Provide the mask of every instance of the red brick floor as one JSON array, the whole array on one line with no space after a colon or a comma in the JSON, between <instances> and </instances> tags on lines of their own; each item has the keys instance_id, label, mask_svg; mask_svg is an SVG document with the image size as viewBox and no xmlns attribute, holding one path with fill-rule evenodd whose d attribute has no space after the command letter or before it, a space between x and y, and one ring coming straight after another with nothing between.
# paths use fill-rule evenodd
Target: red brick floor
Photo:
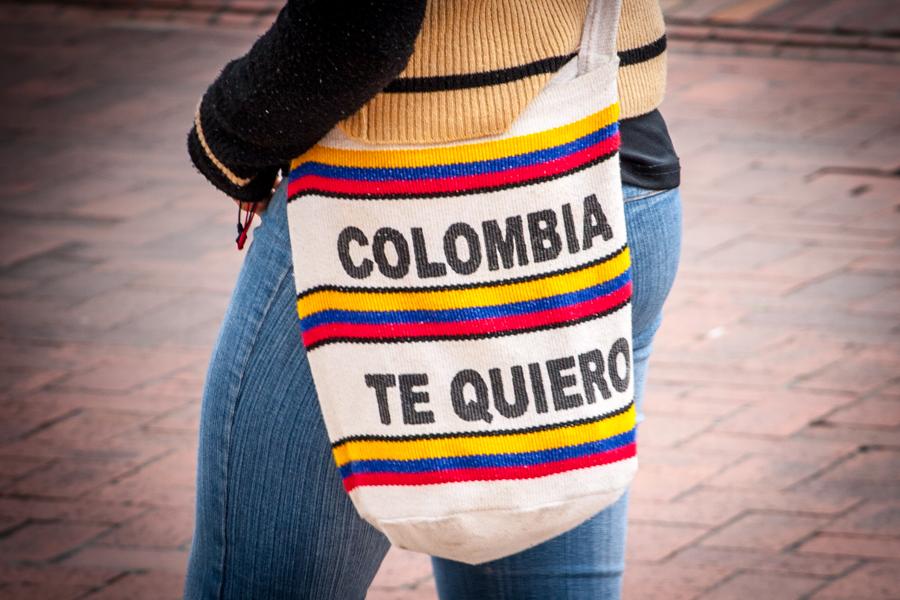
<instances>
[{"instance_id":1,"label":"red brick floor","mask_svg":"<svg viewBox=\"0 0 900 600\"><path fill-rule=\"evenodd\" d=\"M641 438L641 462L631 513L626 599L900 599L900 176L900 74L895 55L812 49L786 57L749 50L741 44L675 41L671 44L669 92L663 108L684 166L685 244L682 269L656 346ZM0 598L162 599L178 597L191 530L194 457L199 397L208 355L242 256L233 249L233 204L206 185L187 163L183 140L197 99L225 61L251 44L254 30L138 20L110 22L94 13L6 7L0 8L2 223L0 291ZM434 599L427 559L392 551L372 588L371 599Z\"/></svg>"},{"instance_id":2,"label":"red brick floor","mask_svg":"<svg viewBox=\"0 0 900 600\"><path fill-rule=\"evenodd\" d=\"M830 33L846 36L861 34L894 37L900 34L900 13L895 0L659 0L670 24L683 24L751 28L755 30ZM120 11L131 16L153 15L165 19L176 19L189 14L215 22L221 19L268 20L284 5L284 0L50 0L59 5L98 7Z\"/></svg>"}]
</instances>

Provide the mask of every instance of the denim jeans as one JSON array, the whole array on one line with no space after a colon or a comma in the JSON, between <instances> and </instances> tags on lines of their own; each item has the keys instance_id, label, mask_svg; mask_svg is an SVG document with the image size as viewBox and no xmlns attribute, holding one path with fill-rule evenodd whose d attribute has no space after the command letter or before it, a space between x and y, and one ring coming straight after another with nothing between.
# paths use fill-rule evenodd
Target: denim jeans
<instances>
[{"instance_id":1,"label":"denim jeans","mask_svg":"<svg viewBox=\"0 0 900 600\"><path fill-rule=\"evenodd\" d=\"M389 547L388 539L358 516L342 486L340 475L334 464L300 335L286 215L286 188L283 183L264 214L247 254L210 360L202 401L195 529L184 594L189 599L280 599L351 600L363 597ZM615 503L573 530L516 555L474 566L438 558L431 559L441 599L619 599L623 572L628 492ZM661 309L674 279L680 253L681 213L679 190L651 191L625 184L627 230L633 259L633 344L636 403L639 423L643 419L642 402L652 340L661 320Z\"/></svg>"}]
</instances>

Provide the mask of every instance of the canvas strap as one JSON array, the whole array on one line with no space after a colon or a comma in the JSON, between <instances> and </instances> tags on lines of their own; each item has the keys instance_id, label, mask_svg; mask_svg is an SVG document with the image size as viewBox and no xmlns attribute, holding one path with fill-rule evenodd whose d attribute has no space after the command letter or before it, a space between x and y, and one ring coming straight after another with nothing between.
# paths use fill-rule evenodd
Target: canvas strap
<instances>
[{"instance_id":1,"label":"canvas strap","mask_svg":"<svg viewBox=\"0 0 900 600\"><path fill-rule=\"evenodd\" d=\"M595 68L599 61L616 54L616 41L621 4L621 0L590 0L583 29L578 57L578 73L582 74Z\"/></svg>"}]
</instances>

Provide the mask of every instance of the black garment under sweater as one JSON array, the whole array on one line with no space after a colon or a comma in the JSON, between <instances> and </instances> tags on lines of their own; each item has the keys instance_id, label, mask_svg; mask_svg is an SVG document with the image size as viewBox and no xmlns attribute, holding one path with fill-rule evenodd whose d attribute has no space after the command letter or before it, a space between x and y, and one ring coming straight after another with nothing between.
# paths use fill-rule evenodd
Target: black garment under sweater
<instances>
[{"instance_id":1,"label":"black garment under sweater","mask_svg":"<svg viewBox=\"0 0 900 600\"><path fill-rule=\"evenodd\" d=\"M626 183L646 188L662 190L680 186L680 162L674 148L665 121L658 109L646 114L620 121L620 158L622 181Z\"/></svg>"},{"instance_id":2,"label":"black garment under sweater","mask_svg":"<svg viewBox=\"0 0 900 600\"><path fill-rule=\"evenodd\" d=\"M272 26L245 55L228 63L204 94L198 111L203 137L194 125L188 135L188 150L194 165L210 182L230 197L248 202L267 200L279 170L285 171L289 161L314 145L336 124L362 107L369 99L387 86L406 66L423 19L426 0L289 0ZM620 153L623 182L651 189L667 189L679 185L679 162L661 114L658 110L620 122L621 142Z\"/></svg>"}]
</instances>

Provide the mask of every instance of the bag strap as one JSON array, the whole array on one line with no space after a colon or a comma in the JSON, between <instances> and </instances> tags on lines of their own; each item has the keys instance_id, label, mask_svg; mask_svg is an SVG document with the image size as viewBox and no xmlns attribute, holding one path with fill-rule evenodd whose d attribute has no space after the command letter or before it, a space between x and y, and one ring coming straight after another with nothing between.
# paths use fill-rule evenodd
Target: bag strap
<instances>
[{"instance_id":1,"label":"bag strap","mask_svg":"<svg viewBox=\"0 0 900 600\"><path fill-rule=\"evenodd\" d=\"M580 48L578 55L578 73L582 74L591 70L598 64L599 60L616 54L616 40L622 0L589 0L587 12L582 34Z\"/></svg>"}]
</instances>

